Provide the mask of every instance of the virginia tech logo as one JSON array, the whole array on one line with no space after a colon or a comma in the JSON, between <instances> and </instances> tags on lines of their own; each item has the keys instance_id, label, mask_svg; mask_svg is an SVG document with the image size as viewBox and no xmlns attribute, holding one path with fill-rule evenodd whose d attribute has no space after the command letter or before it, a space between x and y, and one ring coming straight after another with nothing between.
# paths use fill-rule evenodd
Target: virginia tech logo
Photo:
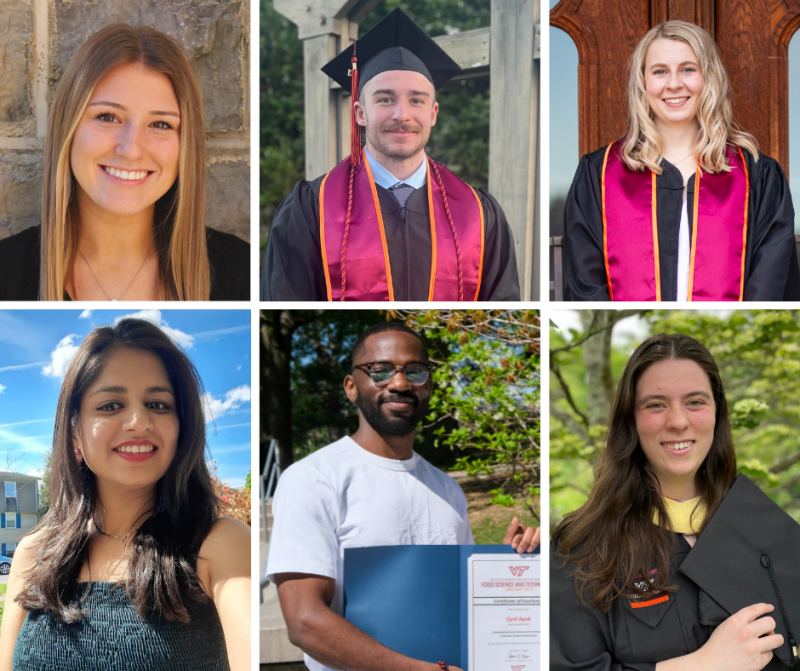
<instances>
[{"instance_id":1,"label":"virginia tech logo","mask_svg":"<svg viewBox=\"0 0 800 671\"><path fill-rule=\"evenodd\" d=\"M512 671L520 671L525 668L526 665L511 665L511 667Z\"/></svg>"},{"instance_id":2,"label":"virginia tech logo","mask_svg":"<svg viewBox=\"0 0 800 671\"><path fill-rule=\"evenodd\" d=\"M513 566L509 567L513 575L518 577L522 577L525 571L527 571L531 566ZM516 671L520 671L518 670L525 667L511 667Z\"/></svg>"}]
</instances>

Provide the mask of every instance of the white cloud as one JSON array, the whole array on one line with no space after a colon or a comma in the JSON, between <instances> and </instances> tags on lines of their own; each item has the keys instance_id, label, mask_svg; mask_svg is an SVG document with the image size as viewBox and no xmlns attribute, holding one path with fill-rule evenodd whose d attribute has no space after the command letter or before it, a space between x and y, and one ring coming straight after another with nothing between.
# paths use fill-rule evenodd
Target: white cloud
<instances>
[{"instance_id":1,"label":"white cloud","mask_svg":"<svg viewBox=\"0 0 800 671\"><path fill-rule=\"evenodd\" d=\"M88 319L92 317L92 310L88 309L84 309L79 316L80 319Z\"/></svg>"},{"instance_id":2,"label":"white cloud","mask_svg":"<svg viewBox=\"0 0 800 671\"><path fill-rule=\"evenodd\" d=\"M79 348L73 343L73 339L81 337L74 334L70 334L62 339L51 353L51 362L42 368L42 374L46 376L55 377L63 377L70 362Z\"/></svg>"},{"instance_id":3,"label":"white cloud","mask_svg":"<svg viewBox=\"0 0 800 671\"><path fill-rule=\"evenodd\" d=\"M242 385L226 392L225 396L223 400L216 399L208 392L204 393L203 400L205 419L207 423L220 418L230 411L238 409L244 403L249 403L251 398L251 390L249 385Z\"/></svg>"},{"instance_id":4,"label":"white cloud","mask_svg":"<svg viewBox=\"0 0 800 671\"><path fill-rule=\"evenodd\" d=\"M116 326L122 319L129 318L135 318L147 321L157 326L173 340L178 345L187 350L192 348L194 343L194 337L177 329L171 328L163 318L160 310L156 309L146 309L137 312L128 314L117 318L114 323Z\"/></svg>"},{"instance_id":5,"label":"white cloud","mask_svg":"<svg viewBox=\"0 0 800 671\"><path fill-rule=\"evenodd\" d=\"M4 392L7 387L2 384L0 384L0 394L4 393Z\"/></svg>"}]
</instances>

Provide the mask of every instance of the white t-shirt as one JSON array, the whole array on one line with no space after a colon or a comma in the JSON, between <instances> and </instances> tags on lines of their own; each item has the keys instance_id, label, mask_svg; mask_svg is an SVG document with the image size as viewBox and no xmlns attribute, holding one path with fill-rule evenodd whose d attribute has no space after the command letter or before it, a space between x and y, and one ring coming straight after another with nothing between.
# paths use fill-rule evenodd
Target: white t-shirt
<instances>
[{"instance_id":1,"label":"white t-shirt","mask_svg":"<svg viewBox=\"0 0 800 671\"><path fill-rule=\"evenodd\" d=\"M465 545L474 544L469 522L465 496L455 481L415 453L410 459L401 461L382 458L363 449L350 438L346 437L312 454L288 468L280 478L273 502L274 523L270 543L267 567L268 580L274 581L276 574L294 572L313 574L336 579L332 608L338 614L342 613L343 556L345 548L403 545ZM305 662L310 671L331 671L306 655Z\"/></svg>"}]
</instances>

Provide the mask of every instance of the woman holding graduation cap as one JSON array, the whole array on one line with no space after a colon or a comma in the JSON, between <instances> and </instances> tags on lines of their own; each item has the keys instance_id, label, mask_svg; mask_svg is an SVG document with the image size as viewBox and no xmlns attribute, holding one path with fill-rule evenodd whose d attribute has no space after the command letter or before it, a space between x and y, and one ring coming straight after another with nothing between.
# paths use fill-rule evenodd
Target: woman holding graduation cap
<instances>
[{"instance_id":1,"label":"woman holding graduation cap","mask_svg":"<svg viewBox=\"0 0 800 671\"><path fill-rule=\"evenodd\" d=\"M409 300L435 301L520 300L513 239L503 211L495 199L485 191L473 189L448 169L428 157L424 150L440 109L434 92L461 71L458 65L398 8L323 68L323 72L352 94L351 155L318 180L300 181L278 208L267 243L262 274L261 300L343 300L378 301ZM361 127L366 131L365 148L361 146Z\"/></svg>"},{"instance_id":2,"label":"woman holding graduation cap","mask_svg":"<svg viewBox=\"0 0 800 671\"><path fill-rule=\"evenodd\" d=\"M706 32L691 23L671 21L655 26L642 39L631 56L628 92L629 121L626 136L582 158L566 202L564 224L566 300L687 301L800 300L800 273L794 239L794 211L787 181L777 161L760 153L754 136L739 130L733 121L730 84L715 42Z\"/></svg>"},{"instance_id":3,"label":"woman holding graduation cap","mask_svg":"<svg viewBox=\"0 0 800 671\"><path fill-rule=\"evenodd\" d=\"M716 363L706 348L689 336L659 334L642 343L631 357L620 380L609 423L607 445L597 465L595 482L586 505L566 517L554 534L551 561L551 671L679 671L686 669L750 671L786 669L797 646L789 621L797 621L797 553L800 549L800 527L737 471L724 391Z\"/></svg>"}]
</instances>

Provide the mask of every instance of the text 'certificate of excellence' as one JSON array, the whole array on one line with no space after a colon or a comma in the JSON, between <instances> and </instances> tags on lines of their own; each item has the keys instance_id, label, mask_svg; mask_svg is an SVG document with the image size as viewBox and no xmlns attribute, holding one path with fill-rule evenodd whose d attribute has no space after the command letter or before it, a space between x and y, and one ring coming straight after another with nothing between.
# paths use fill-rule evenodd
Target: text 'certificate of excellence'
<instances>
[{"instance_id":1,"label":"text 'certificate of excellence'","mask_svg":"<svg viewBox=\"0 0 800 671\"><path fill-rule=\"evenodd\" d=\"M540 555L476 554L469 557L468 570L468 601L469 671L539 671L541 637L540 622L541 584L540 573Z\"/></svg>"}]
</instances>

